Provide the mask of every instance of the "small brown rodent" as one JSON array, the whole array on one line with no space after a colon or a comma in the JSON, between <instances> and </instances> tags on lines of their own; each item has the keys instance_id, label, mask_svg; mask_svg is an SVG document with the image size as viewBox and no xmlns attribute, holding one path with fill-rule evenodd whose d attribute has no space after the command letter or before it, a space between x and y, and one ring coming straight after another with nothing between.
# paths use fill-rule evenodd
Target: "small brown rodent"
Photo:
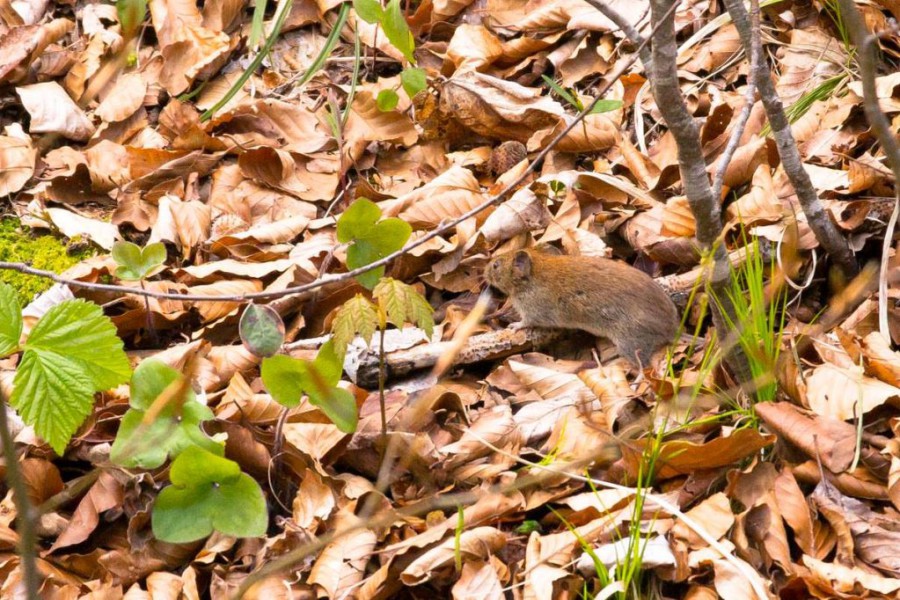
<instances>
[{"instance_id":1,"label":"small brown rodent","mask_svg":"<svg viewBox=\"0 0 900 600\"><path fill-rule=\"evenodd\" d=\"M621 356L633 364L647 366L656 351L674 341L679 323L677 310L668 295L647 274L624 263L596 257L553 256L529 249L503 254L490 261L485 273L487 282L507 295L521 317L523 326L580 329L612 341Z\"/></svg>"}]
</instances>

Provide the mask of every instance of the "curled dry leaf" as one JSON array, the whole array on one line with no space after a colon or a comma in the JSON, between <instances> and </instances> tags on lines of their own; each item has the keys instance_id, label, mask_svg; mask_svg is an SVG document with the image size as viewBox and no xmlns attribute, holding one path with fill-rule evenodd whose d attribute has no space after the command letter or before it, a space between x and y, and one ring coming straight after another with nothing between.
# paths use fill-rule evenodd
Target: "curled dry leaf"
<instances>
[{"instance_id":1,"label":"curled dry leaf","mask_svg":"<svg viewBox=\"0 0 900 600\"><path fill-rule=\"evenodd\" d=\"M537 90L475 72L467 72L452 78L444 84L441 97L442 109L473 131L485 137L517 140L524 143L536 132L554 126L565 113L561 105L546 96L541 96Z\"/></svg>"},{"instance_id":2,"label":"curled dry leaf","mask_svg":"<svg viewBox=\"0 0 900 600\"><path fill-rule=\"evenodd\" d=\"M470 170L457 166L453 166L420 188L396 200L396 207L405 207L398 216L415 228L429 229L444 221L458 217L483 202L485 198L477 181ZM389 216L393 211L384 211Z\"/></svg>"},{"instance_id":3,"label":"curled dry leaf","mask_svg":"<svg viewBox=\"0 0 900 600\"><path fill-rule=\"evenodd\" d=\"M94 126L85 114L75 103L58 83L52 81L23 86L15 88L23 104L30 116L30 133L51 133L58 134L76 141L85 141L91 137L95 130Z\"/></svg>"},{"instance_id":4,"label":"curled dry leaf","mask_svg":"<svg viewBox=\"0 0 900 600\"><path fill-rule=\"evenodd\" d=\"M31 178L34 173L37 156L37 152L32 145L30 136L25 134L20 124L14 123L5 127L5 135L0 136L0 196L6 197L22 189Z\"/></svg>"},{"instance_id":5,"label":"curled dry leaf","mask_svg":"<svg viewBox=\"0 0 900 600\"><path fill-rule=\"evenodd\" d=\"M401 572L400 579L407 585L417 585L428 581L437 575L437 571L453 564L457 553L461 554L464 561L471 559L477 559L484 560L500 550L506 545L506 535L498 529L491 527L478 527L464 532L459 536L459 541L451 537L436 547L424 553Z\"/></svg>"},{"instance_id":6,"label":"curled dry leaf","mask_svg":"<svg viewBox=\"0 0 900 600\"><path fill-rule=\"evenodd\" d=\"M819 415L830 417L843 421L858 418L891 400L900 400L900 388L866 376L861 368L853 366L845 368L826 363L815 368L806 379L806 399L811 409Z\"/></svg>"},{"instance_id":7,"label":"curled dry leaf","mask_svg":"<svg viewBox=\"0 0 900 600\"><path fill-rule=\"evenodd\" d=\"M490 214L482 226L481 231L487 241L491 243L507 240L519 234L537 230L545 227L550 223L551 215L544 202L530 188L522 188Z\"/></svg>"}]
</instances>

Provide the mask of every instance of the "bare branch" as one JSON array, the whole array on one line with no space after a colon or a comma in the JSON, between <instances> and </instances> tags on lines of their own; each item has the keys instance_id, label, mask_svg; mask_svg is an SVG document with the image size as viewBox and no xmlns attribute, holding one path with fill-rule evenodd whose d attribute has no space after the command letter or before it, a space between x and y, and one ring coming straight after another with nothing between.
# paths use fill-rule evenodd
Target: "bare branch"
<instances>
[{"instance_id":1,"label":"bare branch","mask_svg":"<svg viewBox=\"0 0 900 600\"><path fill-rule=\"evenodd\" d=\"M780 98L772 81L768 64L764 57L760 57L759 66L755 73L757 87L773 133L784 170L790 180L809 225L819 243L849 279L858 272L855 258L848 244L824 209L818 198L809 176L805 169ZM752 28L748 13L741 0L723 0L740 35L745 51L749 54L752 50Z\"/></svg>"},{"instance_id":2,"label":"bare branch","mask_svg":"<svg viewBox=\"0 0 900 600\"><path fill-rule=\"evenodd\" d=\"M868 31L858 10L852 0L839 0L842 15L858 51L857 58L860 70L863 90L863 104L866 117L884 152L895 179L895 205L886 230L883 245L879 283L879 327L881 334L890 341L887 313L887 273L889 253L900 208L900 145L888 119L879 106L876 86L877 64L877 37Z\"/></svg>"},{"instance_id":3,"label":"bare branch","mask_svg":"<svg viewBox=\"0 0 900 600\"><path fill-rule=\"evenodd\" d=\"M37 540L35 529L36 513L28 497L25 481L20 470L13 437L9 425L7 397L0 389L0 434L6 466L6 480L13 492L13 498L16 509L16 528L19 538L17 550L22 570L22 581L26 598L35 600L39 598L38 592L40 580L36 564L36 544Z\"/></svg>"},{"instance_id":4,"label":"bare branch","mask_svg":"<svg viewBox=\"0 0 900 600\"><path fill-rule=\"evenodd\" d=\"M721 157L713 183L713 196L717 201L721 199L726 171L739 145L755 102L756 90L755 78L761 59L760 11L758 0L750 0L751 35L750 64L746 90L744 95L745 103L732 131L729 141Z\"/></svg>"},{"instance_id":5,"label":"bare branch","mask_svg":"<svg viewBox=\"0 0 900 600\"><path fill-rule=\"evenodd\" d=\"M629 40L633 43L639 45L639 54L646 73L650 73L652 68L652 57L651 52L644 39L639 32L626 18L606 4L603 0L584 0L619 27Z\"/></svg>"},{"instance_id":6,"label":"bare branch","mask_svg":"<svg viewBox=\"0 0 900 600\"><path fill-rule=\"evenodd\" d=\"M676 62L677 54L674 26L674 9L679 0L651 0L651 18L658 31L653 37L653 71L650 78L657 106L676 141L681 178L685 193L696 223L696 237L706 251L710 253L712 261L712 272L709 282L710 290L716 301L711 303L713 321L717 329L723 336L729 330L728 323L737 323L732 300L725 290L730 281L730 268L724 244L720 238L722 231L721 213L718 198L714 197L706 170L706 165L699 133L699 127L685 104L679 85ZM748 361L740 347L733 343L728 347L722 347L728 364L742 384L749 384L753 379Z\"/></svg>"}]
</instances>

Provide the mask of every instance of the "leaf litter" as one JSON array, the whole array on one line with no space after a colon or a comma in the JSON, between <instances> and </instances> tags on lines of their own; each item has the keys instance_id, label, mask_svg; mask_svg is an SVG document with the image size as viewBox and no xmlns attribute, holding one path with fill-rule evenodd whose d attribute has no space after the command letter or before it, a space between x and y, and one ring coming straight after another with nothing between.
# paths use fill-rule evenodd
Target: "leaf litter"
<instances>
[{"instance_id":1,"label":"leaf litter","mask_svg":"<svg viewBox=\"0 0 900 600\"><path fill-rule=\"evenodd\" d=\"M72 287L76 296L105 307L134 364L158 364L193 373L193 387L215 416L205 432L227 436L226 455L264 490L270 519L264 536L239 539L216 532L200 543L168 544L152 538L150 511L172 469L118 469L108 458L130 403L127 387L104 392L62 457L20 422L15 432L30 500L41 508L39 565L46 597L229 597L253 579L245 597L410 598L594 598L638 589L649 597L756 597L759 593L810 597L897 597L900 403L900 313L889 303L890 342L878 334L875 291L843 294L830 287L820 250L775 152L758 102L726 175L726 242L737 265L751 242L774 264L770 276L793 282L783 319L783 353L768 369L778 386L775 401L752 406L723 369L706 360L719 343L691 297L699 259L672 136L665 128L638 62L603 97L612 104L575 125L508 199L417 247L389 266L390 281L423 292L438 316L434 336L366 333L385 348L392 371L382 399L389 433L383 437L372 352L359 351L338 389L359 408L356 433L343 432L305 395L287 414L262 387L259 360L237 335L244 305L237 301L194 302ZM137 39L112 4L13 2L0 23L2 117L0 189L20 223L93 248L94 254L62 275L88 284L116 281L115 244L164 244L166 258L136 289L216 297L282 290L361 265L335 223L355 199L368 198L384 218L398 217L412 228L412 241L477 207L519 175L634 50L619 28L581 0L389 3L379 14L358 6L344 22L339 4L294 0L264 64L213 114L255 55L247 47L253 3L151 1ZM686 312L687 335L673 349L673 368L635 373L604 344L573 334L536 350L501 333L507 314L494 305L484 326L466 327L489 258L530 238L577 254L623 258L658 277ZM799 107L792 129L816 192L862 262L877 255L895 184L862 116L862 92L831 4L786 3L765 14L779 93L788 107ZM748 68L736 32L714 3L687 3L676 14L682 89L700 128L708 165L714 165L742 108ZM283 321L284 353L311 361L343 308L367 292L349 279L267 304ZM488 337L482 352L436 377L421 370L457 329ZM11 597L22 576L9 493L2 508L3 597ZM896 72L877 79L878 97L896 130L900 96ZM859 8L882 30L896 7L876 2ZM631 24L642 22L647 2L611 2ZM66 298L56 287L29 307L36 318ZM639 588L623 588L627 553L638 552ZM428 77L412 97L406 92L421 76L401 68L412 58ZM0 365L0 385L11 394L15 363ZM337 43L321 64L316 61L338 23ZM882 40L891 65L896 59L896 35ZM267 12L264 32L270 36L280 7ZM397 18L409 24L411 40L402 37Z\"/></svg>"}]
</instances>

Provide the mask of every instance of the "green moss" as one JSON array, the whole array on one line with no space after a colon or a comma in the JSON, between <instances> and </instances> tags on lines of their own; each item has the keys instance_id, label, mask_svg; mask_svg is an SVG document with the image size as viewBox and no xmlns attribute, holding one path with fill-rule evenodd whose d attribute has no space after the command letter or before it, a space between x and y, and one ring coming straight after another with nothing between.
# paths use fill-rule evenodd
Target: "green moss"
<instances>
[{"instance_id":1,"label":"green moss","mask_svg":"<svg viewBox=\"0 0 900 600\"><path fill-rule=\"evenodd\" d=\"M34 235L29 228L21 226L17 220L8 218L0 220L0 261L30 263L33 267L60 273L93 253L89 250L82 251L69 255L65 244L52 235ZM16 289L20 303L24 306L33 299L35 295L48 289L53 283L49 280L8 270L0 270L0 281L8 283Z\"/></svg>"}]
</instances>

